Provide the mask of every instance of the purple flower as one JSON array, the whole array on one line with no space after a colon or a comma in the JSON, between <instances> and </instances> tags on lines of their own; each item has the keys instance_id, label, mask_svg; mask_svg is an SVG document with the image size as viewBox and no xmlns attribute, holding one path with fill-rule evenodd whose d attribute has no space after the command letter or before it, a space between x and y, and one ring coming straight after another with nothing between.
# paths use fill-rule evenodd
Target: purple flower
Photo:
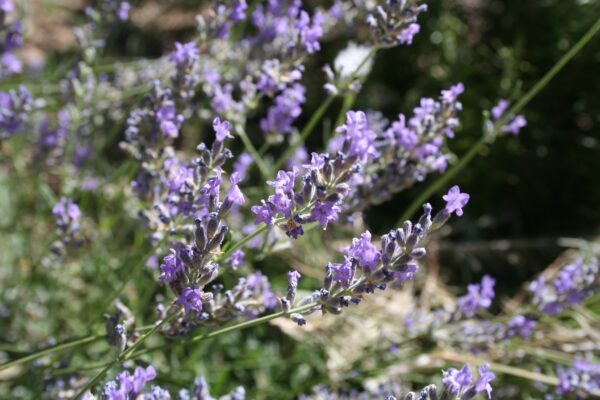
<instances>
[{"instance_id":1,"label":"purple flower","mask_svg":"<svg viewBox=\"0 0 600 400\"><path fill-rule=\"evenodd\" d=\"M215 132L216 138L217 141L222 142L227 138L233 138L233 137L230 132L230 125L228 121L221 121L218 117L213 120L213 128Z\"/></svg>"},{"instance_id":2,"label":"purple flower","mask_svg":"<svg viewBox=\"0 0 600 400\"><path fill-rule=\"evenodd\" d=\"M232 109L233 109L236 104L232 97L233 87L231 84L227 84L222 87L219 85L216 86L213 98L211 102L211 106L214 111L219 114L223 114Z\"/></svg>"},{"instance_id":3,"label":"purple flower","mask_svg":"<svg viewBox=\"0 0 600 400\"><path fill-rule=\"evenodd\" d=\"M116 379L119 383L119 387L118 390L114 381L107 384L104 389L104 394L107 400L124 400L136 398L142 391L145 385L156 377L156 370L151 366L146 367L148 368L137 367L132 375L127 371L123 371L117 375Z\"/></svg>"},{"instance_id":4,"label":"purple flower","mask_svg":"<svg viewBox=\"0 0 600 400\"><path fill-rule=\"evenodd\" d=\"M227 194L227 198L235 204L241 205L245 202L245 198L238 185L241 180L238 173L233 172L230 177L231 186L230 187Z\"/></svg>"},{"instance_id":5,"label":"purple flower","mask_svg":"<svg viewBox=\"0 0 600 400\"><path fill-rule=\"evenodd\" d=\"M117 19L120 21L125 21L128 19L129 13L131 6L128 2L125 1L120 3L116 13Z\"/></svg>"},{"instance_id":6,"label":"purple flower","mask_svg":"<svg viewBox=\"0 0 600 400\"><path fill-rule=\"evenodd\" d=\"M296 23L296 27L300 34L300 41L305 50L310 54L320 50L319 40L322 36L324 32L321 26L325 19L323 15L319 13L316 13L313 18L312 25L307 11L302 10Z\"/></svg>"},{"instance_id":7,"label":"purple flower","mask_svg":"<svg viewBox=\"0 0 600 400\"><path fill-rule=\"evenodd\" d=\"M81 215L81 212L79 208L71 199L67 200L66 198L62 197L58 203L54 207L52 211L54 216L58 220L69 220L74 222L78 221Z\"/></svg>"},{"instance_id":8,"label":"purple flower","mask_svg":"<svg viewBox=\"0 0 600 400\"><path fill-rule=\"evenodd\" d=\"M479 367L479 373L480 377L475 384L475 389L477 393L484 392L484 391L488 394L488 398L491 399L492 388L489 382L495 379L495 375L489 370L489 365L485 364Z\"/></svg>"},{"instance_id":9,"label":"purple flower","mask_svg":"<svg viewBox=\"0 0 600 400\"><path fill-rule=\"evenodd\" d=\"M507 123L500 128L500 131L504 133L510 133L514 135L518 134L521 128L525 127L527 124L525 117L521 115L516 116L511 118L508 123ZM510 104L509 100L501 99L497 105L492 108L491 112L493 121L497 121L503 117Z\"/></svg>"},{"instance_id":10,"label":"purple flower","mask_svg":"<svg viewBox=\"0 0 600 400\"><path fill-rule=\"evenodd\" d=\"M529 338L533 330L537 325L536 321L530 319L526 317L521 315L517 315L511 319L508 323L508 329L507 336L512 337L519 336L525 338Z\"/></svg>"},{"instance_id":11,"label":"purple flower","mask_svg":"<svg viewBox=\"0 0 600 400\"><path fill-rule=\"evenodd\" d=\"M405 150L410 150L416 147L419 140L417 133L412 129L408 128L405 123L405 115L400 114L397 121L392 122L391 126L385 133L386 137L393 138L399 147Z\"/></svg>"},{"instance_id":12,"label":"purple flower","mask_svg":"<svg viewBox=\"0 0 600 400\"><path fill-rule=\"evenodd\" d=\"M255 222L255 224L259 224L259 223L263 222L268 225L271 223L276 214L276 211L272 209L270 205L269 205L263 200L261 200L261 206L252 206L251 209L252 212L257 215Z\"/></svg>"},{"instance_id":13,"label":"purple flower","mask_svg":"<svg viewBox=\"0 0 600 400\"><path fill-rule=\"evenodd\" d=\"M514 118L508 123L502 127L501 131L505 133L510 133L514 135L518 134L521 128L525 127L527 124L525 117L521 115L518 115Z\"/></svg>"},{"instance_id":14,"label":"purple flower","mask_svg":"<svg viewBox=\"0 0 600 400\"><path fill-rule=\"evenodd\" d=\"M397 282L401 284L413 278L418 269L418 265L414 263L410 263L405 265L404 271L400 272L396 272L394 273L394 277Z\"/></svg>"},{"instance_id":15,"label":"purple flower","mask_svg":"<svg viewBox=\"0 0 600 400\"><path fill-rule=\"evenodd\" d=\"M132 376L133 397L138 394L141 393L146 383L152 380L156 377L156 372L153 366L149 365L146 369L139 367L135 369L133 377Z\"/></svg>"},{"instance_id":16,"label":"purple flower","mask_svg":"<svg viewBox=\"0 0 600 400\"><path fill-rule=\"evenodd\" d=\"M495 106L491 109L491 113L494 120L498 120L503 116L505 112L508 108L510 104L508 100L504 99L501 99L496 106Z\"/></svg>"},{"instance_id":17,"label":"purple flower","mask_svg":"<svg viewBox=\"0 0 600 400\"><path fill-rule=\"evenodd\" d=\"M202 306L201 293L200 289L192 287L184 289L181 295L178 299L176 303L183 306L186 314L193 310L198 312L202 310Z\"/></svg>"},{"instance_id":18,"label":"purple flower","mask_svg":"<svg viewBox=\"0 0 600 400\"><path fill-rule=\"evenodd\" d=\"M198 58L199 52L194 42L190 42L185 44L179 42L175 42L175 50L170 54L169 60L173 62L180 67L193 62Z\"/></svg>"},{"instance_id":19,"label":"purple flower","mask_svg":"<svg viewBox=\"0 0 600 400\"><path fill-rule=\"evenodd\" d=\"M62 197L58 203L53 207L52 211L56 224L62 235L66 235L68 237L79 231L79 220L82 214L78 206L70 199Z\"/></svg>"},{"instance_id":20,"label":"purple flower","mask_svg":"<svg viewBox=\"0 0 600 400\"><path fill-rule=\"evenodd\" d=\"M333 281L341 282L344 286L348 286L350 283L354 274L354 270L352 266L352 263L350 259L346 257L343 263L336 264L332 263L329 263L328 266L333 275Z\"/></svg>"},{"instance_id":21,"label":"purple flower","mask_svg":"<svg viewBox=\"0 0 600 400\"><path fill-rule=\"evenodd\" d=\"M304 234L304 232L303 228L301 224L297 224L294 222L290 220L287 226L286 227L286 235L289 237L293 237L291 238L296 239Z\"/></svg>"},{"instance_id":22,"label":"purple flower","mask_svg":"<svg viewBox=\"0 0 600 400\"><path fill-rule=\"evenodd\" d=\"M449 190L447 194L442 197L446 202L446 206L445 208L450 215L455 212L457 216L462 216L463 212L462 208L469 202L470 195L466 193L461 193L459 187L455 185Z\"/></svg>"},{"instance_id":23,"label":"purple flower","mask_svg":"<svg viewBox=\"0 0 600 400\"><path fill-rule=\"evenodd\" d=\"M448 390L453 394L458 393L462 389L468 387L472 382L472 376L469 369L469 365L465 365L460 371L454 368L451 368L447 371L443 371L443 377L442 382L448 386Z\"/></svg>"},{"instance_id":24,"label":"purple flower","mask_svg":"<svg viewBox=\"0 0 600 400\"><path fill-rule=\"evenodd\" d=\"M173 102L169 101L165 101L161 106L156 113L156 117L160 125L161 130L164 135L168 137L175 138L178 136L179 124L182 118L177 116L175 106Z\"/></svg>"},{"instance_id":25,"label":"purple flower","mask_svg":"<svg viewBox=\"0 0 600 400\"><path fill-rule=\"evenodd\" d=\"M277 189L275 194L270 196L268 200L275 208L275 211L283 213L286 218L290 218L292 211L292 199L280 189Z\"/></svg>"},{"instance_id":26,"label":"purple flower","mask_svg":"<svg viewBox=\"0 0 600 400\"><path fill-rule=\"evenodd\" d=\"M331 201L325 202L317 201L311 213L310 218L311 221L318 221L321 226L325 229L330 221L336 221L338 217L338 214L341 210L337 203Z\"/></svg>"},{"instance_id":27,"label":"purple flower","mask_svg":"<svg viewBox=\"0 0 600 400\"><path fill-rule=\"evenodd\" d=\"M0 64L2 65L3 75L9 75L16 74L22 72L22 63L13 53L7 52L2 55L0 59Z\"/></svg>"},{"instance_id":28,"label":"purple flower","mask_svg":"<svg viewBox=\"0 0 600 400\"><path fill-rule=\"evenodd\" d=\"M184 265L181 259L175 255L175 250L171 250L172 254L169 255L164 258L163 262L160 266L161 274L159 278L161 282L165 281L170 283L174 281L174 280L181 271L183 271Z\"/></svg>"},{"instance_id":29,"label":"purple flower","mask_svg":"<svg viewBox=\"0 0 600 400\"><path fill-rule=\"evenodd\" d=\"M459 82L459 83L453 86L448 90L442 90L441 95L442 99L447 103L453 103L457 101L459 95L463 93L464 91L464 86L463 84Z\"/></svg>"},{"instance_id":30,"label":"purple flower","mask_svg":"<svg viewBox=\"0 0 600 400\"><path fill-rule=\"evenodd\" d=\"M322 168L325 164L325 163L329 156L327 153L325 153L319 154L314 152L312 153L311 154L311 160L309 164L305 164L304 163L303 168L310 170L318 170Z\"/></svg>"},{"instance_id":31,"label":"purple flower","mask_svg":"<svg viewBox=\"0 0 600 400\"><path fill-rule=\"evenodd\" d=\"M413 40L414 36L419 33L420 29L420 25L416 24L417 23L412 23L406 28L401 31L399 36L398 37L398 43L401 44L406 44L411 45Z\"/></svg>"},{"instance_id":32,"label":"purple flower","mask_svg":"<svg viewBox=\"0 0 600 400\"><path fill-rule=\"evenodd\" d=\"M295 270L293 271L288 272L288 285L295 290L297 288L300 277L301 279L301 274Z\"/></svg>"},{"instance_id":33,"label":"purple flower","mask_svg":"<svg viewBox=\"0 0 600 400\"><path fill-rule=\"evenodd\" d=\"M365 113L361 111L348 111L346 115L347 119L345 124L337 128L336 131L342 133L347 141L351 144L348 152L348 156L355 156L364 163L368 158L376 157L378 153L374 148L373 143L377 135L371 130Z\"/></svg>"},{"instance_id":34,"label":"purple flower","mask_svg":"<svg viewBox=\"0 0 600 400\"><path fill-rule=\"evenodd\" d=\"M242 21L246 18L246 14L245 14L248 7L246 1L244 0L235 0L233 3L231 10L230 18L232 22L237 22Z\"/></svg>"},{"instance_id":35,"label":"purple flower","mask_svg":"<svg viewBox=\"0 0 600 400\"><path fill-rule=\"evenodd\" d=\"M573 262L563 267L558 273L556 277L553 281L549 282L542 276L531 283L529 288L533 295L533 300L538 306L541 311L548 314L558 314L564 309L580 303L587 297L597 289L597 279L599 271L597 258L591 258L587 261L580 257Z\"/></svg>"},{"instance_id":36,"label":"purple flower","mask_svg":"<svg viewBox=\"0 0 600 400\"><path fill-rule=\"evenodd\" d=\"M472 317L480 309L485 309L489 308L495 295L494 288L495 280L486 274L480 284L472 284L468 285L468 294L462 297L458 301L458 309L464 314L469 317Z\"/></svg>"},{"instance_id":37,"label":"purple flower","mask_svg":"<svg viewBox=\"0 0 600 400\"><path fill-rule=\"evenodd\" d=\"M277 174L276 179L272 181L267 181L267 184L284 193L291 193L293 190L296 178L298 174L298 170L295 168L293 168L292 171L284 171L280 170Z\"/></svg>"},{"instance_id":38,"label":"purple flower","mask_svg":"<svg viewBox=\"0 0 600 400\"><path fill-rule=\"evenodd\" d=\"M244 261L244 257L245 255L243 251L238 249L238 250L234 251L228 261L230 264L233 270L236 270L243 265Z\"/></svg>"},{"instance_id":39,"label":"purple flower","mask_svg":"<svg viewBox=\"0 0 600 400\"><path fill-rule=\"evenodd\" d=\"M359 266L371 270L377 266L381 258L381 254L371 242L371 235L368 230L361 235L360 239L356 238L353 239L350 247L341 249L341 251L346 253L350 257L357 258Z\"/></svg>"},{"instance_id":40,"label":"purple flower","mask_svg":"<svg viewBox=\"0 0 600 400\"><path fill-rule=\"evenodd\" d=\"M297 83L292 86L287 88L275 98L274 105L270 107L265 118L260 121L260 126L262 131L268 133L270 132L284 134L292 132L292 125L296 118L298 118L302 112L301 106L306 101L305 93L305 89L303 85Z\"/></svg>"},{"instance_id":41,"label":"purple flower","mask_svg":"<svg viewBox=\"0 0 600 400\"><path fill-rule=\"evenodd\" d=\"M6 13L8 13L14 11L14 7L13 0L0 0L0 10Z\"/></svg>"}]
</instances>

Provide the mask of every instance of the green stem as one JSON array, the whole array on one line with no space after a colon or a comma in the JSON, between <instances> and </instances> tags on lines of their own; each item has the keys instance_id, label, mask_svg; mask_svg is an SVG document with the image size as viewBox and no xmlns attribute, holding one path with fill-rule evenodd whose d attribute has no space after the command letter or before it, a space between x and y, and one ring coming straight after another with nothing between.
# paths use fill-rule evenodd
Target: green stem
<instances>
[{"instance_id":1,"label":"green stem","mask_svg":"<svg viewBox=\"0 0 600 400\"><path fill-rule=\"evenodd\" d=\"M344 96L343 101L343 103L336 120L335 127L341 126L344 122L346 114L354 104L357 96L356 93L348 93Z\"/></svg>"},{"instance_id":2,"label":"green stem","mask_svg":"<svg viewBox=\"0 0 600 400\"><path fill-rule=\"evenodd\" d=\"M14 366L32 361L55 352L63 350L77 347L81 345L94 342L105 337L105 335L93 335L77 339L64 343L51 347L46 348L37 352L21 358L16 360L11 361L0 365L0 371Z\"/></svg>"},{"instance_id":3,"label":"green stem","mask_svg":"<svg viewBox=\"0 0 600 400\"><path fill-rule=\"evenodd\" d=\"M248 137L246 133L243 129L238 129L237 132L238 135L241 139L246 149L252 156L264 179L267 179L271 178L270 170L264 162L263 158L262 158L257 150Z\"/></svg>"},{"instance_id":4,"label":"green stem","mask_svg":"<svg viewBox=\"0 0 600 400\"><path fill-rule=\"evenodd\" d=\"M129 355L140 345L157 331L165 324L173 319L180 314L181 310L173 312L150 330L146 333L138 338L136 342L128 348L119 354L120 355L110 362L83 387L73 399L78 399L81 397L91 388L114 366L119 362L127 360Z\"/></svg>"},{"instance_id":5,"label":"green stem","mask_svg":"<svg viewBox=\"0 0 600 400\"><path fill-rule=\"evenodd\" d=\"M230 257L233 252L240 248L249 241L260 234L267 229L267 225L262 224L258 228L234 244L219 256L217 258L215 261L217 263Z\"/></svg>"},{"instance_id":6,"label":"green stem","mask_svg":"<svg viewBox=\"0 0 600 400\"><path fill-rule=\"evenodd\" d=\"M510 117L520 112L558 73L592 38L600 29L600 18L568 52L564 54L558 62L515 104L509 110L500 120L495 123L491 134L489 137L485 135L476 142L459 162L451 167L446 173L435 181L420 194L409 206L398 220L397 225L401 225L406 220L410 218L424 202L445 185L472 160L489 138L493 140L500 129L507 121Z\"/></svg>"},{"instance_id":7,"label":"green stem","mask_svg":"<svg viewBox=\"0 0 600 400\"><path fill-rule=\"evenodd\" d=\"M231 332L248 328L259 325L277 318L292 314L293 313L300 313L311 309L319 305L318 303L313 303L294 308L287 312L281 311L263 316L253 320L246 321L219 329L208 333L204 333L187 339L182 342L176 344L187 344L196 343L208 339L214 338ZM166 344L145 349L131 355L128 359L134 359L146 354L159 350L162 350L170 347L176 343L171 342Z\"/></svg>"}]
</instances>

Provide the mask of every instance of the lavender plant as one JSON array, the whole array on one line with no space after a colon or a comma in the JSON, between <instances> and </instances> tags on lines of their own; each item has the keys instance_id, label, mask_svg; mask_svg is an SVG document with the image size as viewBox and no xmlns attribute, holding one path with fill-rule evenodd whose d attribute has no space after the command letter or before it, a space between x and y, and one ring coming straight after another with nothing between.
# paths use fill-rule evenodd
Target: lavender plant
<instances>
[{"instance_id":1,"label":"lavender plant","mask_svg":"<svg viewBox=\"0 0 600 400\"><path fill-rule=\"evenodd\" d=\"M557 271L547 271L532 281L524 301L496 313L500 287L489 272L458 297L443 288L429 297L437 242L448 235L451 215L461 217L472 196L450 183L483 146L503 135L517 135L528 126L521 109L600 29L599 22L514 106L504 99L484 114L482 136L458 162L451 150L453 138L461 138L459 115L463 108L465 85L457 82L435 98L423 97L409 117L401 114L390 122L384 112L363 107L377 102L357 101L381 51L414 43L429 6L420 0L340 1L318 4L300 0L216 1L201 5L192 34L178 36L161 58L111 62L115 36L139 24L151 10L145 2L101 1L80 10L80 21L73 29L75 55L60 74L42 76L20 58L19 48L27 43L26 7L11 0L0 0L0 179L6 175L39 218L20 214L6 230L30 229L35 254L0 273L10 283L0 296L0 321L8 327L0 345L0 397L64 399L213 399L204 375L209 376L220 399L269 398L328 399L433 399L515 398L513 376L530 380L541 391L584 397L599 395L596 334L598 316L586 306L597 301L599 274L596 250L582 251ZM423 191L405 208L397 226L378 237L364 219L375 206L391 201L397 193L423 186ZM247 363L268 364L267 353L275 348L275 371L243 372ZM352 39L333 61L323 61L333 38ZM259 388L263 381L271 385L290 368L284 390ZM331 373L332 350L343 355L343 373ZM350 354L357 334L360 342L355 364ZM328 335L318 335L322 325L334 326ZM313 111L309 107L315 96L320 100ZM322 126L323 140L313 134ZM518 367L525 360L533 370ZM328 111L338 105L337 118ZM411 219L418 206L423 214ZM341 348L330 344L341 337ZM220 378L215 370L228 367ZM293 388L291 381L307 381Z\"/></svg>"}]
</instances>

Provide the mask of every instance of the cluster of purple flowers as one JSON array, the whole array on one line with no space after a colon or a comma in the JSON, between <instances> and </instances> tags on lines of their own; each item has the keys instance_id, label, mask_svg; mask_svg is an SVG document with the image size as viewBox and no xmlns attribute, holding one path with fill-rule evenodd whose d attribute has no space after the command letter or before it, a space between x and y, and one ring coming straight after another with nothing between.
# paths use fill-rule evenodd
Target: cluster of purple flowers
<instances>
[{"instance_id":1,"label":"cluster of purple flowers","mask_svg":"<svg viewBox=\"0 0 600 400\"><path fill-rule=\"evenodd\" d=\"M22 73L23 67L21 60L14 54L14 50L23 45L23 38L22 25L15 15L15 5L13 0L0 0L0 78Z\"/></svg>"},{"instance_id":2,"label":"cluster of purple flowers","mask_svg":"<svg viewBox=\"0 0 600 400\"><path fill-rule=\"evenodd\" d=\"M537 279L531 283L529 288L533 295L533 301L540 311L547 314L557 314L565 309L581 303L586 298L598 289L600 284L599 279L599 270L597 257L579 257L573 262L563 267L554 278L552 281L548 282L546 277L542 275Z\"/></svg>"},{"instance_id":3,"label":"cluster of purple flowers","mask_svg":"<svg viewBox=\"0 0 600 400\"><path fill-rule=\"evenodd\" d=\"M409 400L436 400L440 399L451 400L463 400L472 399L480 393L485 394L491 400L492 385L489 383L494 380L495 376L489 369L489 365L483 365L479 367L479 377L475 382L470 370L470 366L466 365L460 370L451 367L448 371L443 371L443 376L442 381L443 385L440 389L436 385L432 384L426 386L418 392L409 392L403 394L401 389L392 384L384 384L366 391L360 391L354 390L346 392L336 392L323 385L315 387L310 395L301 395L298 400L354 400L377 399L394 400L398 399Z\"/></svg>"},{"instance_id":4,"label":"cluster of purple flowers","mask_svg":"<svg viewBox=\"0 0 600 400\"><path fill-rule=\"evenodd\" d=\"M525 315L517 314L512 316L506 321L497 321L480 318L475 318L477 313L490 307L495 296L494 290L495 280L487 275L482 278L481 283L468 285L468 293L458 299L456 308L451 311L442 309L431 312L427 310L413 312L405 321L406 328L414 336L429 335L435 340L445 343L449 342L454 347L463 348L473 353L480 353L489 350L491 345L504 344L514 338L528 339L538 325L533 315Z\"/></svg>"},{"instance_id":5,"label":"cluster of purple flowers","mask_svg":"<svg viewBox=\"0 0 600 400\"><path fill-rule=\"evenodd\" d=\"M500 127L499 128L500 132L506 134L518 135L521 129L527 125L527 121L523 115L519 115L515 116L510 116L509 120ZM491 109L491 114L492 120L488 122L488 129L490 132L493 128L493 125L503 118L507 110L510 105L509 101L505 99L501 99L496 106Z\"/></svg>"},{"instance_id":6,"label":"cluster of purple flowers","mask_svg":"<svg viewBox=\"0 0 600 400\"><path fill-rule=\"evenodd\" d=\"M475 354L487 352L493 346L505 345L509 341L514 338L529 339L537 326L537 322L529 316L517 315L506 322L499 322L482 319L471 319L449 323L445 326L436 325L432 335L437 340L444 342L449 342L454 347L464 349ZM434 314L438 317L443 318L444 316L440 314Z\"/></svg>"},{"instance_id":7,"label":"cluster of purple flowers","mask_svg":"<svg viewBox=\"0 0 600 400\"><path fill-rule=\"evenodd\" d=\"M408 121L402 113L386 130L387 122L373 114L373 126L381 126L373 145L379 155L363 166L364 171L357 180L353 182L349 205L350 210L361 210L372 204L378 204L388 200L396 193L411 187L417 182L424 180L427 175L433 172L445 172L450 154L445 147L446 140L454 137L454 130L459 123L457 113L463 108L457 97L464 91L464 86L460 83L447 90L443 90L438 101L430 98L421 99L419 107L414 108L414 114Z\"/></svg>"},{"instance_id":8,"label":"cluster of purple flowers","mask_svg":"<svg viewBox=\"0 0 600 400\"><path fill-rule=\"evenodd\" d=\"M373 35L377 43L384 45L405 44L412 44L413 37L420 31L420 27L417 22L417 18L420 13L427 11L427 4L419 4L420 0L397 1L393 0L388 0L384 4L376 6L375 11L367 17L367 22L373 31Z\"/></svg>"},{"instance_id":9,"label":"cluster of purple flowers","mask_svg":"<svg viewBox=\"0 0 600 400\"><path fill-rule=\"evenodd\" d=\"M468 317L471 317L475 315L479 309L485 309L489 308L494 298L495 294L494 289L495 281L496 280L487 275L482 278L481 284L472 284L468 285L468 294L458 299L458 311Z\"/></svg>"},{"instance_id":10,"label":"cluster of purple flowers","mask_svg":"<svg viewBox=\"0 0 600 400\"><path fill-rule=\"evenodd\" d=\"M579 359L574 361L571 368L560 367L557 372L559 377L559 384L557 388L557 392L562 395L566 395L572 393L598 394L600 390L600 364L591 362L586 360ZM586 397L577 397L581 399Z\"/></svg>"},{"instance_id":11,"label":"cluster of purple flowers","mask_svg":"<svg viewBox=\"0 0 600 400\"><path fill-rule=\"evenodd\" d=\"M443 373L443 378L442 380L445 386L445 390L452 395L456 395L459 399L471 399L478 393L485 392L488 396L489 399L491 399L492 388L490 382L495 379L495 375L490 370L488 365L483 365L479 367L479 377L473 385L473 377L470 371L470 367L466 365L460 370L451 368Z\"/></svg>"},{"instance_id":12,"label":"cluster of purple flowers","mask_svg":"<svg viewBox=\"0 0 600 400\"><path fill-rule=\"evenodd\" d=\"M25 123L29 120L33 100L28 90L23 85L17 90L13 90L6 92L0 92L0 139L5 139L10 137L15 134L23 131L25 127Z\"/></svg>"},{"instance_id":13,"label":"cluster of purple flowers","mask_svg":"<svg viewBox=\"0 0 600 400\"><path fill-rule=\"evenodd\" d=\"M331 221L336 221L341 210L340 206L349 189L348 182L357 171L360 164L365 162L377 154L373 146L375 134L370 128L365 114L361 112L348 111L346 123L337 129L340 134L340 144L334 156L327 153L312 153L310 163L303 165L301 169L294 168L290 171L279 171L275 180L266 182L273 187L275 193L266 200L261 200L261 205L253 206L251 210L256 216L255 223L278 224L285 221L284 228L287 235L296 238L304 233L302 225L316 220L325 230ZM302 182L299 186L298 181Z\"/></svg>"},{"instance_id":14,"label":"cluster of purple flowers","mask_svg":"<svg viewBox=\"0 0 600 400\"><path fill-rule=\"evenodd\" d=\"M58 239L52 246L53 252L60 255L64 253L66 246L75 247L79 245L81 240L80 235L80 219L82 215L80 208L72 200L62 197L58 203L53 207L52 212L55 220Z\"/></svg>"},{"instance_id":15,"label":"cluster of purple flowers","mask_svg":"<svg viewBox=\"0 0 600 400\"><path fill-rule=\"evenodd\" d=\"M142 392L147 383L153 380L156 376L156 370L151 366L146 367L148 368L137 367L132 375L128 371L124 371L118 374L115 381L111 381L105 384L103 391L102 398L104 400L121 400L136 399Z\"/></svg>"},{"instance_id":16,"label":"cluster of purple flowers","mask_svg":"<svg viewBox=\"0 0 600 400\"><path fill-rule=\"evenodd\" d=\"M175 50L170 54L169 59L176 67L176 72L171 78L172 85L174 93L182 99L190 99L194 94L195 88L199 80L199 76L194 69L199 56L199 51L194 42L189 42L184 44L177 42L175 44Z\"/></svg>"},{"instance_id":17,"label":"cluster of purple flowers","mask_svg":"<svg viewBox=\"0 0 600 400\"><path fill-rule=\"evenodd\" d=\"M457 209L451 201L447 201L446 207L439 212L432 218L431 214L432 208L428 203L423 206L424 212L416 224L406 221L402 227L391 231L381 237L379 247L373 244L371 234L367 231L358 238L354 238L350 246L341 250L345 255L343 263L329 263L325 268L325 274L323 288L304 298L297 305L302 306L313 304L323 311L338 314L351 303L359 303L365 294L373 293L376 289L385 290L388 285L401 285L405 282L412 279L418 268L417 260L426 255L426 249L422 245L428 234L440 228ZM303 325L306 321L299 315L291 315L299 325Z\"/></svg>"},{"instance_id":18,"label":"cluster of purple flowers","mask_svg":"<svg viewBox=\"0 0 600 400\"><path fill-rule=\"evenodd\" d=\"M305 102L305 89L303 85L297 83L285 89L274 99L274 103L269 109L266 117L261 120L260 125L263 132L268 133L289 134L292 130L292 124L300 115L302 111L301 105Z\"/></svg>"},{"instance_id":19,"label":"cluster of purple flowers","mask_svg":"<svg viewBox=\"0 0 600 400\"><path fill-rule=\"evenodd\" d=\"M146 368L137 367L132 376L127 370L117 374L115 381L110 381L104 385L103 391L98 400L132 400L142 398L146 400L169 400L173 399L184 400L243 400L247 397L245 390L241 385L228 394L217 398L211 396L209 386L203 376L199 376L195 379L193 388L191 390L187 389L180 389L173 398L169 391L156 385L151 386L148 390L143 390L149 382L155 379L156 375L155 369L151 365ZM87 392L82 399L87 400L97 400L91 393Z\"/></svg>"}]
</instances>

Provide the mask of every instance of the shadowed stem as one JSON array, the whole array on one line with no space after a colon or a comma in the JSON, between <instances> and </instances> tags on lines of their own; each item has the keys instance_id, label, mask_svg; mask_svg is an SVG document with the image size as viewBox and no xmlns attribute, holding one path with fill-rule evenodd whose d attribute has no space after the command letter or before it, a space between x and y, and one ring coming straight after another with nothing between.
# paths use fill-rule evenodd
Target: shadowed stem
<instances>
[{"instance_id":1,"label":"shadowed stem","mask_svg":"<svg viewBox=\"0 0 600 400\"><path fill-rule=\"evenodd\" d=\"M582 50L585 46L600 29L600 18L595 23L568 52L564 54L561 58L540 80L505 113L503 117L494 124L491 134L489 136L485 135L478 140L460 160L457 164L453 165L447 172L436 180L419 195L409 206L398 220L398 225L410 218L420 207L424 203L444 186L476 156L483 145L490 140L492 144L503 125L514 115L520 112L558 73L577 53Z\"/></svg>"},{"instance_id":2,"label":"shadowed stem","mask_svg":"<svg viewBox=\"0 0 600 400\"><path fill-rule=\"evenodd\" d=\"M296 313L300 313L319 306L319 303L314 302L309 304L294 308L287 312L281 311L263 316L258 318L231 325L208 333L203 333L189 338L183 341L179 342L166 343L166 344L149 348L132 354L126 359L134 359L146 354L159 350L165 349L175 345L182 345L194 343L213 338L235 331L244 329L256 326L281 317Z\"/></svg>"}]
</instances>

